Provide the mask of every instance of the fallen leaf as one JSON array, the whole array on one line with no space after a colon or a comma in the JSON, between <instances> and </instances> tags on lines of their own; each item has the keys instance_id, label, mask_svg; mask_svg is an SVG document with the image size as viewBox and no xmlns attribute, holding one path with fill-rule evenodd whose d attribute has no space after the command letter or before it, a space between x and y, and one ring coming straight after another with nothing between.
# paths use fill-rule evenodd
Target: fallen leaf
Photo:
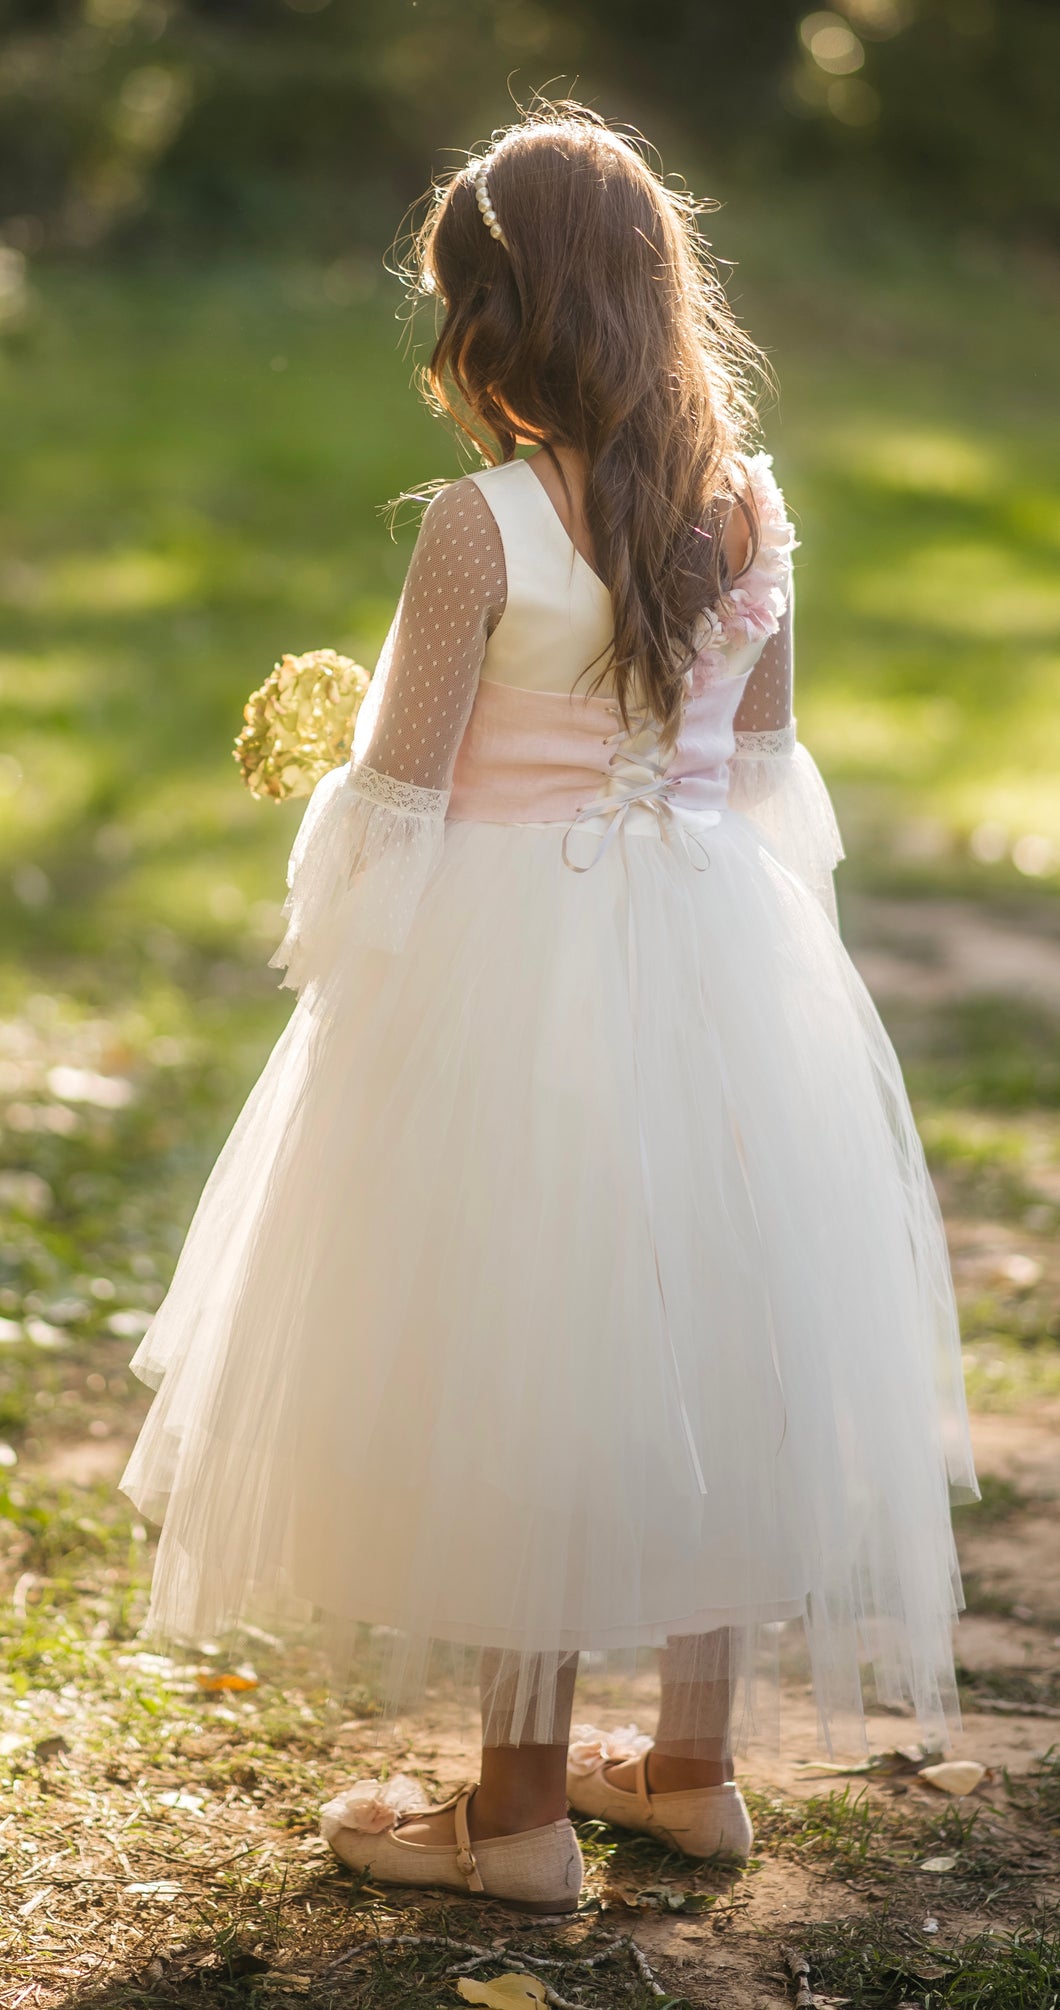
<instances>
[{"instance_id":1,"label":"fallen leaf","mask_svg":"<svg viewBox=\"0 0 1060 2010\"><path fill-rule=\"evenodd\" d=\"M799 1769L811 1777L818 1774L851 1777L877 1773L907 1772L922 1767L924 1763L941 1757L939 1746L922 1743L915 1743L870 1754L866 1760L845 1764L814 1760L795 1761Z\"/></svg>"},{"instance_id":2,"label":"fallen leaf","mask_svg":"<svg viewBox=\"0 0 1060 2010\"><path fill-rule=\"evenodd\" d=\"M917 1776L939 1790L952 1796L963 1796L973 1791L985 1776L986 1768L979 1763L969 1760L955 1760L921 1768Z\"/></svg>"},{"instance_id":3,"label":"fallen leaf","mask_svg":"<svg viewBox=\"0 0 1060 2010\"><path fill-rule=\"evenodd\" d=\"M462 1977L457 1980L458 1993L468 2003L485 2006L487 2010L526 2010L526 2006L543 2005L547 2002L543 1983L536 1977L524 1974L506 1973L490 1981L482 1982Z\"/></svg>"},{"instance_id":4,"label":"fallen leaf","mask_svg":"<svg viewBox=\"0 0 1060 2010\"><path fill-rule=\"evenodd\" d=\"M940 1873L948 1872L955 1868L959 1860L957 1856L943 1856L924 1860L919 1867L923 1872Z\"/></svg>"},{"instance_id":5,"label":"fallen leaf","mask_svg":"<svg viewBox=\"0 0 1060 2010\"><path fill-rule=\"evenodd\" d=\"M62 1753L68 1752L71 1748L65 1738L60 1733L39 1739L34 1746L34 1752L38 1761L43 1764Z\"/></svg>"},{"instance_id":6,"label":"fallen leaf","mask_svg":"<svg viewBox=\"0 0 1060 2010\"><path fill-rule=\"evenodd\" d=\"M259 1686L258 1678L250 1670L234 1671L215 1671L203 1670L196 1673L196 1683L201 1692L208 1693L216 1693L228 1691L245 1691L254 1689Z\"/></svg>"},{"instance_id":7,"label":"fallen leaf","mask_svg":"<svg viewBox=\"0 0 1060 2010\"><path fill-rule=\"evenodd\" d=\"M641 1905L655 1912L702 1912L710 1905L714 1905L714 1894L707 1891L686 1891L683 1886L670 1883L658 1883L658 1885L642 1885L630 1893L624 1893L627 1905Z\"/></svg>"},{"instance_id":8,"label":"fallen leaf","mask_svg":"<svg viewBox=\"0 0 1060 2010\"><path fill-rule=\"evenodd\" d=\"M227 1970L228 1977L232 1979L243 1979L249 1977L259 1977L267 1984L271 1962L254 1952L244 1951L234 1955L229 1955L222 1964Z\"/></svg>"},{"instance_id":9,"label":"fallen leaf","mask_svg":"<svg viewBox=\"0 0 1060 2010\"><path fill-rule=\"evenodd\" d=\"M23 1918L27 1917L43 1903L51 1895L52 1887L46 1887L39 1890L18 1909L18 1916Z\"/></svg>"}]
</instances>

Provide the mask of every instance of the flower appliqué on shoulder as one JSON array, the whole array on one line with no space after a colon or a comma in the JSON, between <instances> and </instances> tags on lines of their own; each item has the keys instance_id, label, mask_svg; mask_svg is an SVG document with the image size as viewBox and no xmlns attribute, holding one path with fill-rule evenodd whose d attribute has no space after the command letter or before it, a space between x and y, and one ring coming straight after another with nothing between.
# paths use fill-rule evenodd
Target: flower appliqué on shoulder
<instances>
[{"instance_id":1,"label":"flower appliqu\u00e9 on shoulder","mask_svg":"<svg viewBox=\"0 0 1060 2010\"><path fill-rule=\"evenodd\" d=\"M753 561L726 595L702 616L699 645L690 674L692 689L697 695L707 683L727 674L729 652L754 642L764 641L777 632L787 604L791 574L791 556L798 542L785 508L783 496L772 472L772 455L761 451L745 459L748 487L756 509L759 527L759 545Z\"/></svg>"}]
</instances>

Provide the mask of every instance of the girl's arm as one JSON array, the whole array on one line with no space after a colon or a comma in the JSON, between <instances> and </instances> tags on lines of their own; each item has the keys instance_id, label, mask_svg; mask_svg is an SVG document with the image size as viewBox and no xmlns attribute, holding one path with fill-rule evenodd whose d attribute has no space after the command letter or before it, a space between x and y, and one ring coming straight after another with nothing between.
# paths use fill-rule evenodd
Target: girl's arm
<instances>
[{"instance_id":1,"label":"girl's arm","mask_svg":"<svg viewBox=\"0 0 1060 2010\"><path fill-rule=\"evenodd\" d=\"M735 748L730 771L730 804L748 814L757 823L782 862L810 887L835 924L837 918L832 874L845 853L828 791L808 750L798 742L793 705L794 657L794 586L791 582L785 613L775 634L768 639L752 670L735 718Z\"/></svg>"},{"instance_id":2,"label":"girl's arm","mask_svg":"<svg viewBox=\"0 0 1060 2010\"><path fill-rule=\"evenodd\" d=\"M401 950L424 888L442 857L445 817L457 753L474 702L488 636L506 604L505 566L499 530L475 483L463 478L439 492L425 513L397 610L357 721L350 764L324 777L310 798L289 863L286 935L271 962L286 969L285 984L297 990L326 976L346 956L368 950Z\"/></svg>"}]
</instances>

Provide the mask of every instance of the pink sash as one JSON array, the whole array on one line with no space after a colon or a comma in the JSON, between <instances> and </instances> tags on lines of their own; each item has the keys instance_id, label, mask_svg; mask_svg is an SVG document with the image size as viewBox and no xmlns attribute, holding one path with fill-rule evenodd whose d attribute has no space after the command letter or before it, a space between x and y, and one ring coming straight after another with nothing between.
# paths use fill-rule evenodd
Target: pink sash
<instances>
[{"instance_id":1,"label":"pink sash","mask_svg":"<svg viewBox=\"0 0 1060 2010\"><path fill-rule=\"evenodd\" d=\"M709 811L723 808L728 790L728 765L733 749L732 721L746 680L739 676L708 685L687 703L677 744L668 756L637 756L622 729L616 703L604 697L538 692L482 680L457 758L447 815L453 820L505 823L569 822L601 796L614 807L664 786L671 792L679 788L682 810Z\"/></svg>"}]
</instances>

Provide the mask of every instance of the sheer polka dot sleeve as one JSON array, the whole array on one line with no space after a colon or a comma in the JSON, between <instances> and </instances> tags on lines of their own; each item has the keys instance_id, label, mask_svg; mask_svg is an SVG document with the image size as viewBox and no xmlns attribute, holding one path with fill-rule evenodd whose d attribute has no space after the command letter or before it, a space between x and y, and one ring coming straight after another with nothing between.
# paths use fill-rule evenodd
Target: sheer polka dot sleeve
<instances>
[{"instance_id":1,"label":"sheer polka dot sleeve","mask_svg":"<svg viewBox=\"0 0 1060 2010\"><path fill-rule=\"evenodd\" d=\"M476 695L487 639L505 606L506 582L501 532L474 482L463 478L437 494L425 513L400 600L356 725L352 760L321 780L309 801L288 868L287 932L274 958L290 988L327 995L330 977L350 955L377 950L394 953L402 949L425 886L442 856L447 806L456 757Z\"/></svg>"},{"instance_id":2,"label":"sheer polka dot sleeve","mask_svg":"<svg viewBox=\"0 0 1060 2010\"><path fill-rule=\"evenodd\" d=\"M752 669L735 719L735 743L730 772L729 804L751 816L781 861L810 887L833 922L837 920L833 873L843 854L842 841L827 788L808 750L799 743L793 707L794 655L794 587L789 588L786 611L775 634L768 639Z\"/></svg>"},{"instance_id":3,"label":"sheer polka dot sleeve","mask_svg":"<svg viewBox=\"0 0 1060 2010\"><path fill-rule=\"evenodd\" d=\"M445 803L419 802L414 792L448 796L457 753L475 697L488 636L504 608L506 587L503 547L497 523L476 484L466 477L441 491L427 508L394 620L357 725L352 766L359 785L376 800L388 800L387 782L396 784L393 796L399 807L444 812Z\"/></svg>"},{"instance_id":4,"label":"sheer polka dot sleeve","mask_svg":"<svg viewBox=\"0 0 1060 2010\"><path fill-rule=\"evenodd\" d=\"M786 608L776 632L768 638L752 668L736 717L736 758L786 752L795 739L795 723L793 713L793 643L794 599L793 588L789 588Z\"/></svg>"}]
</instances>

